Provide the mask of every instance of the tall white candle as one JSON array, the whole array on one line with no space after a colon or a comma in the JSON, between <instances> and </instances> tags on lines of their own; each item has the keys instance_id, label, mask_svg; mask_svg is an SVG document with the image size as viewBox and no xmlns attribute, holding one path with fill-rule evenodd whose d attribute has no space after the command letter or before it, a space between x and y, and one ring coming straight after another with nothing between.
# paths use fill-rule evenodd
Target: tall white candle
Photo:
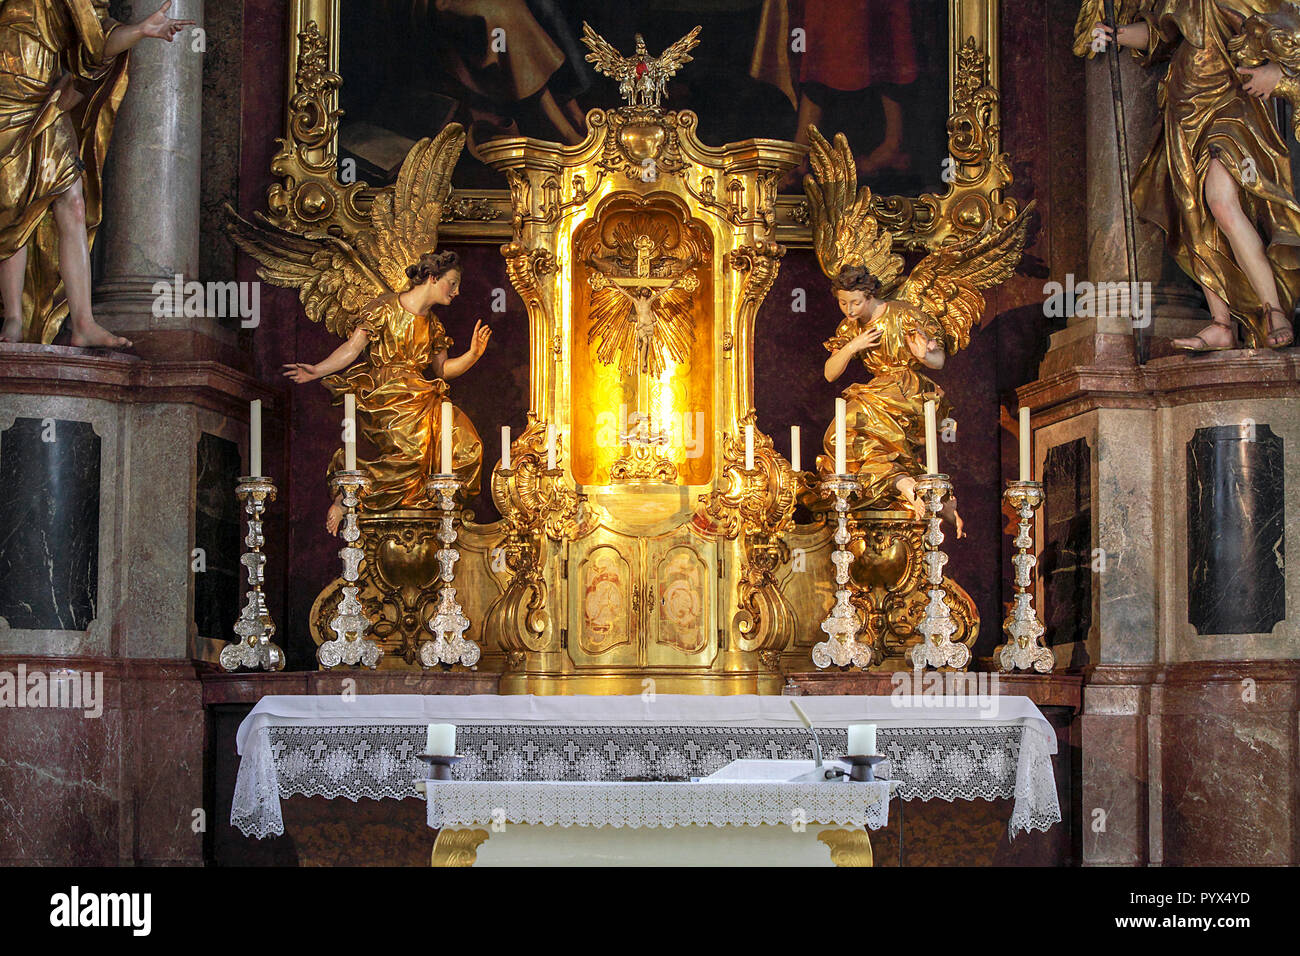
<instances>
[{"instance_id":1,"label":"tall white candle","mask_svg":"<svg viewBox=\"0 0 1300 956\"><path fill-rule=\"evenodd\" d=\"M443 399L441 406L440 433L440 473L449 474L453 473L452 450L453 428L453 407L449 400Z\"/></svg>"},{"instance_id":2,"label":"tall white candle","mask_svg":"<svg viewBox=\"0 0 1300 956\"><path fill-rule=\"evenodd\" d=\"M791 426L791 466L793 471L797 472L801 471L800 426Z\"/></svg>"},{"instance_id":3,"label":"tall white candle","mask_svg":"<svg viewBox=\"0 0 1300 956\"><path fill-rule=\"evenodd\" d=\"M876 732L878 727L873 724L853 724L848 727L848 739L847 754L854 756L877 756Z\"/></svg>"},{"instance_id":4,"label":"tall white candle","mask_svg":"<svg viewBox=\"0 0 1300 956\"><path fill-rule=\"evenodd\" d=\"M934 400L927 400L924 405L925 424L926 466L928 474L938 474L937 435L936 410L936 404Z\"/></svg>"},{"instance_id":5,"label":"tall white candle","mask_svg":"<svg viewBox=\"0 0 1300 956\"><path fill-rule=\"evenodd\" d=\"M835 471L837 475L845 474L847 469L846 462L846 400L837 397L836 402L835 442Z\"/></svg>"},{"instance_id":6,"label":"tall white candle","mask_svg":"<svg viewBox=\"0 0 1300 956\"><path fill-rule=\"evenodd\" d=\"M547 470L553 471L557 468L556 445L556 426L553 424L547 424Z\"/></svg>"},{"instance_id":7,"label":"tall white candle","mask_svg":"<svg viewBox=\"0 0 1300 956\"><path fill-rule=\"evenodd\" d=\"M746 424L745 429L745 471L754 471L754 437L752 424Z\"/></svg>"},{"instance_id":8,"label":"tall white candle","mask_svg":"<svg viewBox=\"0 0 1300 956\"><path fill-rule=\"evenodd\" d=\"M1031 449L1032 435L1030 425L1030 408L1021 406L1019 410L1019 481L1024 482L1032 480Z\"/></svg>"},{"instance_id":9,"label":"tall white candle","mask_svg":"<svg viewBox=\"0 0 1300 956\"><path fill-rule=\"evenodd\" d=\"M356 446L355 441L356 429L355 425L356 411L356 399L355 394L350 392L344 394L344 434L345 470L350 471L356 470Z\"/></svg>"},{"instance_id":10,"label":"tall white candle","mask_svg":"<svg viewBox=\"0 0 1300 956\"><path fill-rule=\"evenodd\" d=\"M429 724L427 728L426 749L426 754L445 756L455 756L456 725L448 724Z\"/></svg>"},{"instance_id":11,"label":"tall white candle","mask_svg":"<svg viewBox=\"0 0 1300 956\"><path fill-rule=\"evenodd\" d=\"M249 476L256 478L262 476L262 400L252 400L250 404L250 465Z\"/></svg>"},{"instance_id":12,"label":"tall white candle","mask_svg":"<svg viewBox=\"0 0 1300 956\"><path fill-rule=\"evenodd\" d=\"M510 426L501 426L501 442L502 446L501 465L501 470L505 471L509 471L511 467L511 447Z\"/></svg>"}]
</instances>

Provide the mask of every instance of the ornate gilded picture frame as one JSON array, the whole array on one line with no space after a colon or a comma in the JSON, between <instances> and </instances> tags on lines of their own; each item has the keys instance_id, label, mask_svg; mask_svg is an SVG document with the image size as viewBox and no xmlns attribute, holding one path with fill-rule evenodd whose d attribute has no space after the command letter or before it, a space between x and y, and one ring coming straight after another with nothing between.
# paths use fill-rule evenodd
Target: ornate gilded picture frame
<instances>
[{"instance_id":1,"label":"ornate gilded picture frame","mask_svg":"<svg viewBox=\"0 0 1300 956\"><path fill-rule=\"evenodd\" d=\"M1002 222L1014 215L1014 204L1004 200L1001 191L1012 180L999 138L998 0L948 0L947 68L948 82L947 157L943 158L940 190L916 195L878 195L875 200L881 226L893 232L900 248L930 248L977 230L990 217ZM344 80L340 72L341 0L291 0L285 137L271 167L279 182L269 189L269 213L274 224L298 232L336 225L349 233L364 221L375 190L340 148L340 93ZM456 189L441 234L450 241L498 243L511 239L509 189ZM776 210L779 239L789 247L809 246L808 206L800 190L778 196ZM617 104L617 90L610 84L609 107Z\"/></svg>"}]
</instances>

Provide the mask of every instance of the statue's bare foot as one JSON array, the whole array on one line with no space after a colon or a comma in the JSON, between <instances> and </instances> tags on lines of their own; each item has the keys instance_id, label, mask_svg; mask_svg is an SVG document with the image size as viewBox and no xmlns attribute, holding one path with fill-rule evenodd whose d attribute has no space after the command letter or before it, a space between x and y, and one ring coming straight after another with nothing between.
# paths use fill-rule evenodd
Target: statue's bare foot
<instances>
[{"instance_id":1,"label":"statue's bare foot","mask_svg":"<svg viewBox=\"0 0 1300 956\"><path fill-rule=\"evenodd\" d=\"M132 342L124 337L116 335L105 329L92 319L78 325L74 325L70 340L71 345L78 347L121 349L132 348Z\"/></svg>"},{"instance_id":2,"label":"statue's bare foot","mask_svg":"<svg viewBox=\"0 0 1300 956\"><path fill-rule=\"evenodd\" d=\"M1236 336L1234 326L1216 320L1192 337L1173 338L1170 344L1175 348L1193 352L1232 350L1236 348Z\"/></svg>"},{"instance_id":3,"label":"statue's bare foot","mask_svg":"<svg viewBox=\"0 0 1300 956\"><path fill-rule=\"evenodd\" d=\"M19 343L22 339L22 321L20 317L10 319L6 319L0 329L0 342Z\"/></svg>"},{"instance_id":4,"label":"statue's bare foot","mask_svg":"<svg viewBox=\"0 0 1300 956\"><path fill-rule=\"evenodd\" d=\"M343 507L338 502L334 502L327 511L326 528L330 535L337 535L339 526L345 514Z\"/></svg>"},{"instance_id":5,"label":"statue's bare foot","mask_svg":"<svg viewBox=\"0 0 1300 956\"><path fill-rule=\"evenodd\" d=\"M960 539L964 537L964 524L957 510L955 497L951 497L943 503L940 511L941 517L947 520L956 527L956 538Z\"/></svg>"}]
</instances>

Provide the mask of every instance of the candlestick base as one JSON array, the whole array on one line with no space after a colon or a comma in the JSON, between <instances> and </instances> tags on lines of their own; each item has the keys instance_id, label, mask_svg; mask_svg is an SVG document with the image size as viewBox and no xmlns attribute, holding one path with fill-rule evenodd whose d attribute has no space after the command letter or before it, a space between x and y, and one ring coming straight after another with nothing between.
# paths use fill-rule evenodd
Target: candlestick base
<instances>
[{"instance_id":1,"label":"candlestick base","mask_svg":"<svg viewBox=\"0 0 1300 956\"><path fill-rule=\"evenodd\" d=\"M331 475L331 489L334 494L341 494L344 513L340 533L346 545L338 552L343 564L343 577L346 582L329 627L337 637L321 644L316 651L320 666L327 669L343 664L362 665L374 670L384 653L377 643L365 636L371 625L357 596L360 591L356 584L364 551L355 545L361 536L357 521L357 508L360 498L370 486L370 479L362 471L344 470Z\"/></svg>"},{"instance_id":2,"label":"candlestick base","mask_svg":"<svg viewBox=\"0 0 1300 956\"><path fill-rule=\"evenodd\" d=\"M265 542L262 518L267 502L276 500L276 487L268 477L246 476L239 479L235 494L245 507L248 531L243 541L248 549L240 559L246 569L249 588L245 605L234 628L239 641L227 644L220 652L219 663L224 670L232 672L241 668L277 671L284 669L285 661L282 649L271 640L276 630L269 613L263 589L266 556L261 550Z\"/></svg>"},{"instance_id":3,"label":"candlestick base","mask_svg":"<svg viewBox=\"0 0 1300 956\"><path fill-rule=\"evenodd\" d=\"M442 510L441 527L436 536L443 546L435 555L440 567L441 584L438 604L426 625L429 631L435 635L434 639L420 643L418 655L422 667L427 668L442 665L449 666L459 663L466 667L473 667L480 660L481 650L477 643L462 636L471 624L456 598L456 590L451 583L454 579L454 566L461 556L455 546L457 534L455 528L455 495L462 485L453 475L438 475L430 476L425 489L431 498L436 497Z\"/></svg>"},{"instance_id":4,"label":"candlestick base","mask_svg":"<svg viewBox=\"0 0 1300 956\"><path fill-rule=\"evenodd\" d=\"M1032 520L1036 509L1042 505L1045 497L1042 482L1017 481L1008 483L1004 496L1018 516L1018 532L1013 542L1017 550L1013 558L1015 595L1003 626L1008 641L995 649L994 655L1002 672L1031 669L1038 673L1050 673L1056 666L1054 651L1041 643L1045 629L1033 606L1032 571L1038 561L1033 550Z\"/></svg>"},{"instance_id":5,"label":"candlestick base","mask_svg":"<svg viewBox=\"0 0 1300 956\"><path fill-rule=\"evenodd\" d=\"M839 474L822 481L823 487L834 494L837 528L833 539L836 545L831 557L835 568L835 602L829 614L821 624L821 628L828 636L827 640L815 644L812 650L812 659L815 666L822 670L832 665L843 667L852 665L862 669L869 667L873 659L873 647L856 640L863 622L850 601L852 590L849 583L853 555L847 548L851 538L847 523L848 499L861 488L857 477L850 474Z\"/></svg>"},{"instance_id":6,"label":"candlestick base","mask_svg":"<svg viewBox=\"0 0 1300 956\"><path fill-rule=\"evenodd\" d=\"M428 774L425 779L440 781L451 781L453 777L452 767L464 759L462 755L447 755L417 754L416 757L428 765Z\"/></svg>"},{"instance_id":7,"label":"candlestick base","mask_svg":"<svg viewBox=\"0 0 1300 956\"><path fill-rule=\"evenodd\" d=\"M849 780L855 782L870 782L875 781L874 766L886 760L884 755L845 755L842 759L851 765Z\"/></svg>"},{"instance_id":8,"label":"candlestick base","mask_svg":"<svg viewBox=\"0 0 1300 956\"><path fill-rule=\"evenodd\" d=\"M915 669L930 667L964 670L971 660L970 649L964 644L951 640L958 627L945 600L946 591L943 585L943 569L948 560L941 548L944 539L940 515L944 499L952 490L951 482L946 474L926 474L916 481L916 493L925 506L927 527L922 539L928 599L923 619L916 629L922 640L911 648L911 659Z\"/></svg>"}]
</instances>

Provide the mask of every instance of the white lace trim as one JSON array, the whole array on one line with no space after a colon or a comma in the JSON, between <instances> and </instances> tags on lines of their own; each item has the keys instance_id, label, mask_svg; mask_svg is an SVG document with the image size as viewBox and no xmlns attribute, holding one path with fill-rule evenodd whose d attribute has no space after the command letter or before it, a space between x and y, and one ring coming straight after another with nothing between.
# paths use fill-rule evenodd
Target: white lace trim
<instances>
[{"instance_id":1,"label":"white lace trim","mask_svg":"<svg viewBox=\"0 0 1300 956\"><path fill-rule=\"evenodd\" d=\"M695 825L737 826L829 824L878 829L887 825L890 782L806 784L757 782L679 783L453 781L429 783L428 821L431 828L512 823L549 826L656 828Z\"/></svg>"}]
</instances>

